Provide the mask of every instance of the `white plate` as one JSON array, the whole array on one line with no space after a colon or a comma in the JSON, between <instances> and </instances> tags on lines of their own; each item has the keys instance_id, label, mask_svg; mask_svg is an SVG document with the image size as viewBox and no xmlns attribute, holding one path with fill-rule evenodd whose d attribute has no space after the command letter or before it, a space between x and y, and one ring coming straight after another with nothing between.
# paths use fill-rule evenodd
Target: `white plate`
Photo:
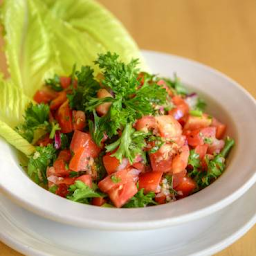
<instances>
[{"instance_id":1,"label":"white plate","mask_svg":"<svg viewBox=\"0 0 256 256\"><path fill-rule=\"evenodd\" d=\"M182 80L204 96L209 106L209 113L215 116L228 125L228 134L235 138L236 144L229 157L226 171L218 180L208 187L193 195L173 203L152 207L132 209L120 209L97 207L75 203L57 196L43 189L31 181L19 165L19 159L15 150L4 141L0 139L0 154L1 170L0 189L11 199L21 206L41 216L57 221L84 228L126 231L124 230L152 229L185 223L205 216L224 208L245 193L256 181L255 167L256 163L256 138L255 133L256 121L254 117L256 113L256 107L255 100L238 84L217 71L198 63L172 55L144 51L143 53L149 65L154 73L169 77L176 71Z\"/></svg>"},{"instance_id":2,"label":"white plate","mask_svg":"<svg viewBox=\"0 0 256 256\"><path fill-rule=\"evenodd\" d=\"M0 194L0 239L5 243L18 251L27 255L31 255L44 256L48 255L61 256L69 256L80 255L87 256L91 255L98 256L144 255L165 256L176 255L174 256L191 255L198 256L214 254L228 246L249 230L256 222L256 204L254 204L256 191L256 184L248 192L239 199L227 207L209 216L188 223L175 226L165 229L159 229L151 231L128 231L124 232L116 231L97 231L74 227L51 221L40 217L15 205L9 200Z\"/></svg>"}]
</instances>

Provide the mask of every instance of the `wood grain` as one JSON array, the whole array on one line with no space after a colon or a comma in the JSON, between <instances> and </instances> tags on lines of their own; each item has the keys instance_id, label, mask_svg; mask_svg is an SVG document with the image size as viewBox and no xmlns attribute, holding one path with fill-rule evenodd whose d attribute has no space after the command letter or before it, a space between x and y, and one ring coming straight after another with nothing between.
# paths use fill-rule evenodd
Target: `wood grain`
<instances>
[{"instance_id":1,"label":"wood grain","mask_svg":"<svg viewBox=\"0 0 256 256\"><path fill-rule=\"evenodd\" d=\"M110 10L120 19L137 42L140 48L166 52L190 58L211 66L226 74L237 81L256 98L256 5L256 0L147 0L100 0L100 2ZM226 249L215 256L256 256L256 226L244 236L244 237ZM21 255L0 242L0 256L16 256ZM3 63L1 60L1 67Z\"/></svg>"}]
</instances>

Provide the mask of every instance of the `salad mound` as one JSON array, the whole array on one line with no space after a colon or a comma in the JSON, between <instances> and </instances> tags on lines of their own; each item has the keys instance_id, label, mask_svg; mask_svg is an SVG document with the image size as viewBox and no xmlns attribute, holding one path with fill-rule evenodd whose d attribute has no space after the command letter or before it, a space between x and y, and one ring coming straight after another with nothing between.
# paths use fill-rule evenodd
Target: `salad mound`
<instances>
[{"instance_id":1,"label":"salad mound","mask_svg":"<svg viewBox=\"0 0 256 256\"><path fill-rule=\"evenodd\" d=\"M30 143L36 146L36 150L30 157L26 168L29 176L37 183L55 194L76 202L106 207L143 207L171 202L188 196L208 186L222 174L225 168L226 157L234 144L234 140L227 137L223 139L227 127L211 115L204 113L206 103L195 93L189 94L176 75L173 80L142 72L137 68L138 60L133 60L127 64L120 61L118 55L109 52L105 54L100 54L95 62L100 71L97 75L90 66L83 66L77 71L75 65L70 76L55 76L46 80L44 86L34 94L35 105L31 103L27 108L24 117L24 122L15 128L18 133Z\"/></svg>"}]
</instances>

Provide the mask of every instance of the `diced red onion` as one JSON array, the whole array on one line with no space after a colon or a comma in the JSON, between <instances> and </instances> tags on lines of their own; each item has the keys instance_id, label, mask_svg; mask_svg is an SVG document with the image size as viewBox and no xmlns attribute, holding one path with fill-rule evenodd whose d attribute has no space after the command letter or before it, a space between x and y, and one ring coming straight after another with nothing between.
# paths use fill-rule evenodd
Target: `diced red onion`
<instances>
[{"instance_id":1,"label":"diced red onion","mask_svg":"<svg viewBox=\"0 0 256 256\"><path fill-rule=\"evenodd\" d=\"M55 134L55 139L54 146L57 150L58 149L61 147L61 142L60 131L56 131Z\"/></svg>"},{"instance_id":2,"label":"diced red onion","mask_svg":"<svg viewBox=\"0 0 256 256\"><path fill-rule=\"evenodd\" d=\"M121 163L117 168L117 171L122 170L126 168L128 164L128 159L126 158L124 158Z\"/></svg>"},{"instance_id":3,"label":"diced red onion","mask_svg":"<svg viewBox=\"0 0 256 256\"><path fill-rule=\"evenodd\" d=\"M189 94L186 96L186 98L193 97L197 96L197 94L198 93L194 92Z\"/></svg>"},{"instance_id":4,"label":"diced red onion","mask_svg":"<svg viewBox=\"0 0 256 256\"><path fill-rule=\"evenodd\" d=\"M47 178L48 181L53 183L56 184L57 184L58 178L57 176L53 175L52 175L48 177Z\"/></svg>"},{"instance_id":5,"label":"diced red onion","mask_svg":"<svg viewBox=\"0 0 256 256\"><path fill-rule=\"evenodd\" d=\"M192 93L188 95L185 100L189 107L192 109L196 106L197 102L198 96L196 93Z\"/></svg>"}]
</instances>

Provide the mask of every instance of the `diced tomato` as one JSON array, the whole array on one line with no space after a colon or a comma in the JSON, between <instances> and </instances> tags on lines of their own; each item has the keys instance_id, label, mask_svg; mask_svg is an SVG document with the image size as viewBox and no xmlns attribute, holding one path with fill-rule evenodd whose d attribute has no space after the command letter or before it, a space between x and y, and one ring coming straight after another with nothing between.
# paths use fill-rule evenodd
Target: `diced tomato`
<instances>
[{"instance_id":1,"label":"diced tomato","mask_svg":"<svg viewBox=\"0 0 256 256\"><path fill-rule=\"evenodd\" d=\"M70 150L74 153L76 153L80 148L84 148L87 153L87 155L93 157L93 158L97 157L99 153L101 150L95 143L92 139L90 134L76 130L75 131L72 138L70 146Z\"/></svg>"},{"instance_id":2,"label":"diced tomato","mask_svg":"<svg viewBox=\"0 0 256 256\"><path fill-rule=\"evenodd\" d=\"M38 103L47 103L51 101L52 100L57 97L58 93L54 91L47 87L43 87L42 89L37 91L34 96L33 99Z\"/></svg>"},{"instance_id":3,"label":"diced tomato","mask_svg":"<svg viewBox=\"0 0 256 256\"><path fill-rule=\"evenodd\" d=\"M208 153L210 154L219 153L224 146L225 144L224 140L213 139L212 143L209 146L207 152Z\"/></svg>"},{"instance_id":4,"label":"diced tomato","mask_svg":"<svg viewBox=\"0 0 256 256\"><path fill-rule=\"evenodd\" d=\"M107 114L108 111L112 103L111 102L107 102L102 104L101 104L98 106L96 108L97 113L102 116L103 115ZM97 93L97 97L100 98L105 98L109 97L113 98L113 96L105 89L100 89Z\"/></svg>"},{"instance_id":5,"label":"diced tomato","mask_svg":"<svg viewBox=\"0 0 256 256\"><path fill-rule=\"evenodd\" d=\"M56 184L67 184L65 185L69 186L75 183L76 178L74 177L59 177Z\"/></svg>"},{"instance_id":6,"label":"diced tomato","mask_svg":"<svg viewBox=\"0 0 256 256\"><path fill-rule=\"evenodd\" d=\"M144 188L144 192L147 193L153 191L151 192L156 192L157 190L162 177L163 173L162 171L151 171L153 172L144 173L139 176L139 189L140 189Z\"/></svg>"},{"instance_id":7,"label":"diced tomato","mask_svg":"<svg viewBox=\"0 0 256 256\"><path fill-rule=\"evenodd\" d=\"M139 171L135 172L134 169L125 169L116 172L110 175L109 175L99 182L98 185L99 189L104 192L108 192L110 190L114 187L124 184L128 182L134 182L138 180L138 177Z\"/></svg>"},{"instance_id":8,"label":"diced tomato","mask_svg":"<svg viewBox=\"0 0 256 256\"><path fill-rule=\"evenodd\" d=\"M176 107L172 109L167 113L172 116L177 120L181 120L180 119L185 116L189 113L189 107L187 103L179 96L174 96L172 99L172 101L175 105Z\"/></svg>"},{"instance_id":9,"label":"diced tomato","mask_svg":"<svg viewBox=\"0 0 256 256\"><path fill-rule=\"evenodd\" d=\"M64 150L60 151L59 156L58 154L58 159L63 159L67 164L69 162L71 158L71 154L69 150L65 149L67 150Z\"/></svg>"},{"instance_id":10,"label":"diced tomato","mask_svg":"<svg viewBox=\"0 0 256 256\"><path fill-rule=\"evenodd\" d=\"M62 184L58 185L58 190L57 188L56 194L60 196L65 198L68 194L69 193L68 190L68 186L65 184Z\"/></svg>"},{"instance_id":11,"label":"diced tomato","mask_svg":"<svg viewBox=\"0 0 256 256\"><path fill-rule=\"evenodd\" d=\"M49 138L49 134L46 135L42 138L37 141L36 144L37 145L42 147L46 147L48 144L52 144L53 142L53 140Z\"/></svg>"},{"instance_id":12,"label":"diced tomato","mask_svg":"<svg viewBox=\"0 0 256 256\"><path fill-rule=\"evenodd\" d=\"M102 197L95 197L93 198L92 199L92 205L98 206L102 206L105 202L106 204L106 200Z\"/></svg>"},{"instance_id":13,"label":"diced tomato","mask_svg":"<svg viewBox=\"0 0 256 256\"><path fill-rule=\"evenodd\" d=\"M192 131L187 133L187 140L189 145L195 147L199 145L201 145L205 144L205 139L207 138L214 139L216 134L216 128L214 127L208 127L206 128L195 130Z\"/></svg>"},{"instance_id":14,"label":"diced tomato","mask_svg":"<svg viewBox=\"0 0 256 256\"><path fill-rule=\"evenodd\" d=\"M166 195L164 193L160 192L161 193L156 194L155 199L155 201L159 204L165 204L166 202Z\"/></svg>"},{"instance_id":15,"label":"diced tomato","mask_svg":"<svg viewBox=\"0 0 256 256\"><path fill-rule=\"evenodd\" d=\"M195 147L195 154L196 152L199 156L201 160L205 157L208 147L208 145L206 144L202 145L199 145Z\"/></svg>"},{"instance_id":16,"label":"diced tomato","mask_svg":"<svg viewBox=\"0 0 256 256\"><path fill-rule=\"evenodd\" d=\"M69 133L73 131L72 118L72 111L70 109L69 105L68 100L62 104L58 110L56 118L61 128L61 132L65 133Z\"/></svg>"},{"instance_id":17,"label":"diced tomato","mask_svg":"<svg viewBox=\"0 0 256 256\"><path fill-rule=\"evenodd\" d=\"M136 162L138 163L134 163L132 166L136 169L140 170L141 172L145 172L145 168L146 170L145 166L146 165L141 162Z\"/></svg>"},{"instance_id":18,"label":"diced tomato","mask_svg":"<svg viewBox=\"0 0 256 256\"><path fill-rule=\"evenodd\" d=\"M63 159L59 158L56 158L58 159L54 162L53 166L55 170L56 175L59 176L65 176L69 175L70 171L68 166Z\"/></svg>"},{"instance_id":19,"label":"diced tomato","mask_svg":"<svg viewBox=\"0 0 256 256\"><path fill-rule=\"evenodd\" d=\"M182 193L181 197L185 197L192 193L195 188L196 188L196 184L195 181L190 178L191 177L185 176L182 181L178 186L176 186L175 190Z\"/></svg>"},{"instance_id":20,"label":"diced tomato","mask_svg":"<svg viewBox=\"0 0 256 256\"><path fill-rule=\"evenodd\" d=\"M51 101L50 105L50 109L52 110L55 110L59 108L67 99L66 92L64 91L60 92L59 92L57 97Z\"/></svg>"},{"instance_id":21,"label":"diced tomato","mask_svg":"<svg viewBox=\"0 0 256 256\"><path fill-rule=\"evenodd\" d=\"M86 175L83 175L77 178L76 180L78 180L84 182L85 184L91 188L92 188L92 179L91 175L90 175L84 174Z\"/></svg>"},{"instance_id":22,"label":"diced tomato","mask_svg":"<svg viewBox=\"0 0 256 256\"><path fill-rule=\"evenodd\" d=\"M120 161L115 157L112 157L111 154L113 153L108 153L104 156L103 157L103 163L106 170L108 174L110 174L116 171L119 165L120 165Z\"/></svg>"},{"instance_id":23,"label":"diced tomato","mask_svg":"<svg viewBox=\"0 0 256 256\"><path fill-rule=\"evenodd\" d=\"M172 161L172 172L173 174L178 173L184 170L185 170L186 167L188 163L189 154L189 147L186 145L182 147L179 154L174 157Z\"/></svg>"},{"instance_id":24,"label":"diced tomato","mask_svg":"<svg viewBox=\"0 0 256 256\"><path fill-rule=\"evenodd\" d=\"M84 112L82 111L75 111L75 110L72 112L73 116L73 124L74 130L77 130L82 131L85 127L86 117Z\"/></svg>"},{"instance_id":25,"label":"diced tomato","mask_svg":"<svg viewBox=\"0 0 256 256\"><path fill-rule=\"evenodd\" d=\"M186 123L184 127L185 130L194 130L203 128L211 126L212 120L208 115L204 114L201 116L203 117L191 116L191 114L188 118Z\"/></svg>"},{"instance_id":26,"label":"diced tomato","mask_svg":"<svg viewBox=\"0 0 256 256\"><path fill-rule=\"evenodd\" d=\"M133 182L128 182L122 185L119 185L111 189L108 193L111 200L117 208L119 208L123 206L127 201L135 195L138 191L136 184Z\"/></svg>"},{"instance_id":27,"label":"diced tomato","mask_svg":"<svg viewBox=\"0 0 256 256\"><path fill-rule=\"evenodd\" d=\"M187 173L186 169L185 168L184 170L177 173L174 173L173 176L173 188L175 188L181 183L183 179L186 175Z\"/></svg>"},{"instance_id":28,"label":"diced tomato","mask_svg":"<svg viewBox=\"0 0 256 256\"><path fill-rule=\"evenodd\" d=\"M63 89L65 89L69 87L71 83L71 77L69 77L61 76L60 79L60 84Z\"/></svg>"},{"instance_id":29,"label":"diced tomato","mask_svg":"<svg viewBox=\"0 0 256 256\"><path fill-rule=\"evenodd\" d=\"M155 171L160 171L167 172L171 171L171 167L172 159L170 155L167 159L162 159L163 157L163 155L161 153L157 152L156 153L150 154L150 160L151 166L154 172ZM161 158L162 160L160 160Z\"/></svg>"},{"instance_id":30,"label":"diced tomato","mask_svg":"<svg viewBox=\"0 0 256 256\"><path fill-rule=\"evenodd\" d=\"M70 170L78 172L79 171L83 171L88 169L89 159L90 161L90 156L88 154L87 150L84 148L79 148L74 155L71 160L69 164L69 166Z\"/></svg>"},{"instance_id":31,"label":"diced tomato","mask_svg":"<svg viewBox=\"0 0 256 256\"><path fill-rule=\"evenodd\" d=\"M161 137L162 137L175 140L179 138L181 136L182 132L182 128L179 122L173 117L169 115L161 115L163 116L159 116L155 117L157 124L158 129Z\"/></svg>"},{"instance_id":32,"label":"diced tomato","mask_svg":"<svg viewBox=\"0 0 256 256\"><path fill-rule=\"evenodd\" d=\"M136 130L148 132L148 131L156 128L156 122L155 117L151 116L146 116L142 117L143 118L137 120L135 124L135 128Z\"/></svg>"},{"instance_id":33,"label":"diced tomato","mask_svg":"<svg viewBox=\"0 0 256 256\"><path fill-rule=\"evenodd\" d=\"M212 125L214 127L216 127L216 138L218 139L222 139L225 133L226 129L226 125L225 125L220 122L215 118L213 118Z\"/></svg>"}]
</instances>

